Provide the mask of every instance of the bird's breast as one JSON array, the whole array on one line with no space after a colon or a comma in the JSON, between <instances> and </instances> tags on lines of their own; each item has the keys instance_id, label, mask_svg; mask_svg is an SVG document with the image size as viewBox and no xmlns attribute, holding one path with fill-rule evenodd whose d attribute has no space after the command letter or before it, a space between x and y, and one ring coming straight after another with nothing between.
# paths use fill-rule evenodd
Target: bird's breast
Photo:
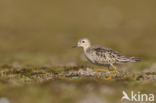
<instances>
[{"instance_id":1,"label":"bird's breast","mask_svg":"<svg viewBox=\"0 0 156 103\"><path fill-rule=\"evenodd\" d=\"M95 63L94 59L91 55L91 54L84 52L85 57L86 57L90 62Z\"/></svg>"}]
</instances>

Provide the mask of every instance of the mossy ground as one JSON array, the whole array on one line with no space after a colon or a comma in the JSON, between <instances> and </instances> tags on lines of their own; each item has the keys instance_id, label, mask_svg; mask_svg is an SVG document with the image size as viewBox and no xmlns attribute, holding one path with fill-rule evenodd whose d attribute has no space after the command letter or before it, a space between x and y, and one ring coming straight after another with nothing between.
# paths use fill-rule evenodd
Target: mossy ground
<instances>
[{"instance_id":1,"label":"mossy ground","mask_svg":"<svg viewBox=\"0 0 156 103\"><path fill-rule=\"evenodd\" d=\"M156 91L154 91L154 90L156 86L156 77L155 72L145 72L143 73L139 72L133 73L121 70L117 70L113 75L111 80L109 80L105 79L108 77L110 73L104 72L105 73L98 72L93 75L88 74L86 75L79 74L78 71L81 69L85 71L86 71L86 68L94 69L92 67L84 66L77 66L71 67L73 66L65 67L40 67L28 66L15 68L10 66L4 65L2 67L1 65L0 82L0 97L6 97L13 103L25 103L33 101L33 103L42 103L44 102L49 103L53 102L60 103L74 103L72 102L81 103L96 102L100 103L107 102L120 102L122 95L123 97L122 91L124 91L130 95L130 92L133 91L137 94L139 90L143 95L143 93L156 95ZM71 74L70 71L75 71Z\"/></svg>"}]
</instances>

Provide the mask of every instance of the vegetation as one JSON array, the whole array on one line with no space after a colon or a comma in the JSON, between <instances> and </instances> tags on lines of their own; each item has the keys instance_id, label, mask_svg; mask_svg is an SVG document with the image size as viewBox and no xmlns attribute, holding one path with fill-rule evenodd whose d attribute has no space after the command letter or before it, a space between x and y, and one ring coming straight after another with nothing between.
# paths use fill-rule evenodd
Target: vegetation
<instances>
[{"instance_id":1,"label":"vegetation","mask_svg":"<svg viewBox=\"0 0 156 103\"><path fill-rule=\"evenodd\" d=\"M8 1L4 0L0 2L0 81L0 103L4 98L13 103L53 103L99 103L120 102L123 95L121 91L125 91L129 96L131 91L138 93L138 91L143 94L154 94L156 97L156 91L154 91L156 87L156 54L155 56L156 50L155 46L156 44L156 16L155 7L156 1L154 0L137 0L124 1L122 0L116 1L96 0L85 1L79 0L51 0L53 1L47 0L43 1L39 0L16 0ZM117 70L113 75L111 80L105 80L111 72L90 72L95 68L104 68L91 64L84 56L81 48L70 49L75 45L79 39L84 37L89 38L93 46L94 45L99 45L111 48L125 55L130 56L142 57L142 61L137 63L130 63L121 65L117 65ZM128 102L127 100L123 100L123 102Z\"/></svg>"}]
</instances>

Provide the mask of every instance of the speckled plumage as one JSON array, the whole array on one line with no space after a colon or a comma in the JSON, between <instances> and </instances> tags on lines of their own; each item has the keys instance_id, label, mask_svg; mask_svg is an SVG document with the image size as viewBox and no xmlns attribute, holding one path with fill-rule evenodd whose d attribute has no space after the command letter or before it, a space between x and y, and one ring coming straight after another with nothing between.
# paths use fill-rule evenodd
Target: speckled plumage
<instances>
[{"instance_id":1,"label":"speckled plumage","mask_svg":"<svg viewBox=\"0 0 156 103\"><path fill-rule=\"evenodd\" d=\"M113 74L116 69L117 68L113 65L120 64L121 64L129 62L138 62L142 59L139 57L133 57L125 56L112 49L102 46L94 45L96 46L91 46L91 44L89 40L90 39L85 38L83 38L79 40L77 44L78 45L76 45L73 47L72 48L78 47L82 47L85 55L87 59L93 63L93 64L98 65L105 66L107 67L112 66L114 69L112 73L111 74L108 79L110 79L112 74ZM103 71L105 70L98 69L96 71Z\"/></svg>"},{"instance_id":2,"label":"speckled plumage","mask_svg":"<svg viewBox=\"0 0 156 103\"><path fill-rule=\"evenodd\" d=\"M118 52L106 47L99 46L95 45L96 46L91 46L86 49L86 51L84 51L84 53L87 59L93 63L97 65L108 66L110 66L112 63L113 65L120 64L129 62L133 62L140 61L141 58L137 57L131 57L125 56L119 53Z\"/></svg>"}]
</instances>

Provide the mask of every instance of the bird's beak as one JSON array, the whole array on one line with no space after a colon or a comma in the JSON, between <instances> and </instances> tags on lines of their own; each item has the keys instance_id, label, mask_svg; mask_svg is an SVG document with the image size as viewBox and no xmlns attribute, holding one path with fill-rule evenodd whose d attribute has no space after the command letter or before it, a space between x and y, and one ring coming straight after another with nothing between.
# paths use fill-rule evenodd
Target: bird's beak
<instances>
[{"instance_id":1,"label":"bird's beak","mask_svg":"<svg viewBox=\"0 0 156 103\"><path fill-rule=\"evenodd\" d=\"M71 48L74 48L78 46L78 45L77 43L76 45Z\"/></svg>"}]
</instances>

